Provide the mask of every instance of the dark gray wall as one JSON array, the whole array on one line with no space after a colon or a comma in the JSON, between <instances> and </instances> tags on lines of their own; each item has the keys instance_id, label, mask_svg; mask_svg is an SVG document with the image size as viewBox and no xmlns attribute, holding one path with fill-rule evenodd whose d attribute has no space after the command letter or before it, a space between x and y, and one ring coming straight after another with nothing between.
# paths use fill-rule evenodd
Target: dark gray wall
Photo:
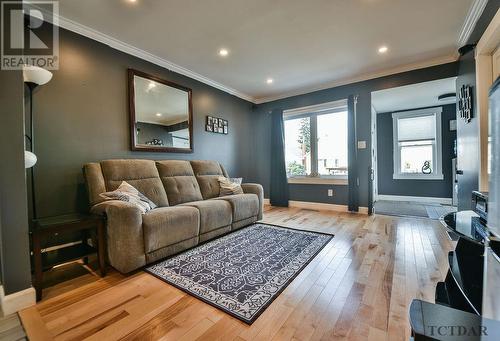
<instances>
[{"instance_id":1,"label":"dark gray wall","mask_svg":"<svg viewBox=\"0 0 500 341\"><path fill-rule=\"evenodd\" d=\"M53 79L37 91L35 98L35 136L37 143L36 153L39 158L36 177L39 217L87 210L86 194L81 170L83 163L113 158L174 159L210 159L220 161L227 169L231 176L249 179L251 171L248 155L252 153L251 135L255 132L251 127L252 104L248 102L189 78L169 71L145 61L120 52L105 45L65 30L60 30L60 69L54 72ZM194 154L130 152L127 85L127 68L133 68L180 84L193 89ZM204 129L206 114L228 119L230 128L228 135L208 133Z\"/></svg>"},{"instance_id":2,"label":"dark gray wall","mask_svg":"<svg viewBox=\"0 0 500 341\"><path fill-rule=\"evenodd\" d=\"M379 194L386 195L414 196L448 198L452 198L452 173L451 160L454 158L453 143L456 137L456 131L449 131L449 121L456 118L456 104L442 105L443 111L441 116L442 130L442 168L444 180L419 180L393 179L393 169L394 165L393 154L393 127L392 112L377 114L377 127L378 187Z\"/></svg>"},{"instance_id":3,"label":"dark gray wall","mask_svg":"<svg viewBox=\"0 0 500 341\"><path fill-rule=\"evenodd\" d=\"M347 204L348 198L348 185L331 185L317 184L313 185L305 184L290 184L289 186L290 200L293 200L309 202L325 203L343 205ZM333 189L334 194L331 198L327 194L329 189Z\"/></svg>"},{"instance_id":4,"label":"dark gray wall","mask_svg":"<svg viewBox=\"0 0 500 341\"><path fill-rule=\"evenodd\" d=\"M469 85L473 87L473 116L469 124L459 118L457 120L457 169L463 171L463 175L458 175L458 210L467 210L471 208L471 192L479 189L479 180L478 182L480 160L479 145L479 132L476 106L475 75L475 62L473 52L472 51L460 59L459 76L457 79L457 91L464 85Z\"/></svg>"},{"instance_id":5,"label":"dark gray wall","mask_svg":"<svg viewBox=\"0 0 500 341\"><path fill-rule=\"evenodd\" d=\"M457 62L388 76L314 92L302 95L295 96L258 105L255 110L253 148L255 152L249 155L251 160L253 180L263 184L265 191L269 191L270 177L270 151L271 119L269 113L274 109L288 109L322 103L346 98L351 94L359 94L357 110L358 115L357 128L358 140L365 140L368 148L358 151L360 185L359 190L360 206L367 206L369 193L369 169L371 165L371 159L370 155L371 145L371 92L383 89L456 76L457 72ZM331 202L347 204L347 196L342 195L347 191L346 186L303 185L290 185L290 200L317 199L313 201L329 203ZM326 196L327 188L333 188L337 195L332 198Z\"/></svg>"},{"instance_id":6,"label":"dark gray wall","mask_svg":"<svg viewBox=\"0 0 500 341\"><path fill-rule=\"evenodd\" d=\"M459 118L457 122L457 168L463 171L463 175L458 175L458 210L466 210L471 208L471 191L479 189L479 168L480 164L479 153L479 131L477 115L476 80L476 73L475 66L474 51L470 51L459 59L459 68L457 82L457 92L464 85L468 85L473 87L473 116L469 124ZM500 6L500 0L490 0L487 5L468 41L468 44L475 43L479 40Z\"/></svg>"},{"instance_id":7,"label":"dark gray wall","mask_svg":"<svg viewBox=\"0 0 500 341\"><path fill-rule=\"evenodd\" d=\"M0 153L1 157L0 168L0 251L2 282L6 295L31 287L31 278L29 254L26 182L24 164L24 122L23 118L24 104L24 85L21 71L0 71L0 126L2 130L0 134Z\"/></svg>"}]
</instances>

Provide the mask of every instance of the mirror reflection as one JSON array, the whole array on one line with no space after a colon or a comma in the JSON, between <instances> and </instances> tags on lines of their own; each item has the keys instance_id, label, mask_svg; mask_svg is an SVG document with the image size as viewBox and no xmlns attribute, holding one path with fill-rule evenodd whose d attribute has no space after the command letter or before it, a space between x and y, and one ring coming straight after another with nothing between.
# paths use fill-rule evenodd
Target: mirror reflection
<instances>
[{"instance_id":1,"label":"mirror reflection","mask_svg":"<svg viewBox=\"0 0 500 341\"><path fill-rule=\"evenodd\" d=\"M190 90L172 83L166 84L157 80L133 74L134 112L135 147L138 149L148 149L146 150L167 148L171 151L191 151L191 137Z\"/></svg>"}]
</instances>

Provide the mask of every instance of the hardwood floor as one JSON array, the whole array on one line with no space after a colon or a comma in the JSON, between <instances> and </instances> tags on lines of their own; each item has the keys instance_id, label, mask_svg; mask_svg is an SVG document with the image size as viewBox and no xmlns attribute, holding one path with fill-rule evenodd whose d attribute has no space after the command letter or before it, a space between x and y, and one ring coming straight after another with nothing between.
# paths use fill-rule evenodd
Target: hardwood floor
<instances>
[{"instance_id":1,"label":"hardwood floor","mask_svg":"<svg viewBox=\"0 0 500 341\"><path fill-rule=\"evenodd\" d=\"M111 270L108 276L102 279L92 272L44 289L44 301L19 313L30 340L119 340L305 340L408 340L410 335L408 319L408 307L413 297L433 301L436 282L444 278L447 268L446 255L454 246L438 222L428 219L381 216L352 215L344 213L266 207L265 222L309 230L335 233L333 239L251 326L246 324L142 271L125 277ZM63 269L57 269L53 272L69 273Z\"/></svg>"}]
</instances>

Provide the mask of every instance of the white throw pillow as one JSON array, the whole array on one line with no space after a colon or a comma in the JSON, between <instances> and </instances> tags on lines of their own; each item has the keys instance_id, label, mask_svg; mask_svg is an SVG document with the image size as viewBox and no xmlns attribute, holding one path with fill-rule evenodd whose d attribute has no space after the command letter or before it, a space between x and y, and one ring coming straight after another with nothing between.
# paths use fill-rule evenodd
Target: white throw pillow
<instances>
[{"instance_id":1,"label":"white throw pillow","mask_svg":"<svg viewBox=\"0 0 500 341\"><path fill-rule=\"evenodd\" d=\"M101 193L100 196L107 200L118 200L128 202L135 205L140 209L143 214L157 207L153 202L140 192L134 187L125 181L123 181L117 189L113 191L109 192Z\"/></svg>"},{"instance_id":2,"label":"white throw pillow","mask_svg":"<svg viewBox=\"0 0 500 341\"><path fill-rule=\"evenodd\" d=\"M220 186L220 197L229 195L238 194L243 194L243 191L241 186L242 180L242 178L233 178L219 177L218 179Z\"/></svg>"}]
</instances>

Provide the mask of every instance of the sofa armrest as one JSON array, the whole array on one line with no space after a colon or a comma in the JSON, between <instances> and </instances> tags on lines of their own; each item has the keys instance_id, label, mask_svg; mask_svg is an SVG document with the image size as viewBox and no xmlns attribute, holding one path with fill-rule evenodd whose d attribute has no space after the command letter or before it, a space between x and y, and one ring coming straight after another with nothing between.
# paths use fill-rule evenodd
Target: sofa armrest
<instances>
[{"instance_id":1,"label":"sofa armrest","mask_svg":"<svg viewBox=\"0 0 500 341\"><path fill-rule=\"evenodd\" d=\"M258 220L260 220L263 218L264 198L264 192L263 188L260 184L252 183L245 183L241 185L242 188L244 193L250 193L255 194L258 196L259 202L259 209Z\"/></svg>"},{"instance_id":2,"label":"sofa armrest","mask_svg":"<svg viewBox=\"0 0 500 341\"><path fill-rule=\"evenodd\" d=\"M127 273L145 265L146 263L142 222L142 215L140 210L137 206L127 202L116 200L110 200L94 205L91 209L91 213L103 215L107 216L107 251L110 264L116 269L122 273Z\"/></svg>"}]
</instances>

